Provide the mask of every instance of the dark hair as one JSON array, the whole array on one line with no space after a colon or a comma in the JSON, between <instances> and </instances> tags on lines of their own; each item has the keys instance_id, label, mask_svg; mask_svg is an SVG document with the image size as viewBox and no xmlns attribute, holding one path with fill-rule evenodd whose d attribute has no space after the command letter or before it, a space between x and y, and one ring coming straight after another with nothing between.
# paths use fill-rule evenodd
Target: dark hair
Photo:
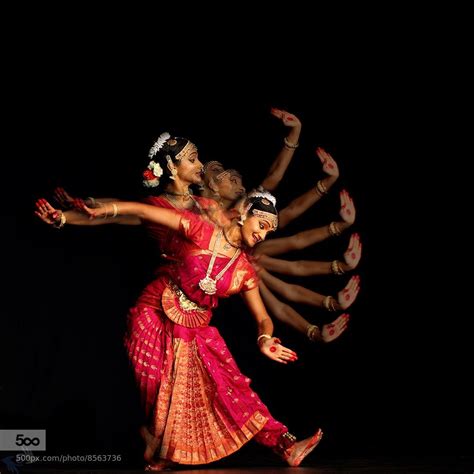
<instances>
[{"instance_id":1,"label":"dark hair","mask_svg":"<svg viewBox=\"0 0 474 474\"><path fill-rule=\"evenodd\" d=\"M154 187L155 191L161 189L170 183L172 174L168 166L168 161L167 156L169 156L174 164L178 166L180 161L175 158L185 147L190 142L188 139L181 137L169 137L164 143L160 149L151 158L149 155L149 160L159 164L163 171L162 175L159 179L159 183L158 187Z\"/></svg>"},{"instance_id":2,"label":"dark hair","mask_svg":"<svg viewBox=\"0 0 474 474\"><path fill-rule=\"evenodd\" d=\"M250 212L255 209L260 210L276 215L278 215L277 209L276 208L270 200L264 197L257 196L259 197L252 197L249 199L249 203L251 204L249 209L248 212Z\"/></svg>"}]
</instances>

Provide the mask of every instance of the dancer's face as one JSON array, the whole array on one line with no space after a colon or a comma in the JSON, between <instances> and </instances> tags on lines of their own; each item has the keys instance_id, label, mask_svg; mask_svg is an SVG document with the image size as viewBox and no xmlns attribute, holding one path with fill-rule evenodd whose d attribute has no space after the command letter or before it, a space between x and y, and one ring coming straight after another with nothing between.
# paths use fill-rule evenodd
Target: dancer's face
<instances>
[{"instance_id":1,"label":"dancer's face","mask_svg":"<svg viewBox=\"0 0 474 474\"><path fill-rule=\"evenodd\" d=\"M224 166L220 163L216 161L215 160L212 164L206 167L206 171L204 177L204 181L207 183L205 184L209 183L209 182L211 178L215 178L216 176L224 171Z\"/></svg>"},{"instance_id":2,"label":"dancer's face","mask_svg":"<svg viewBox=\"0 0 474 474\"><path fill-rule=\"evenodd\" d=\"M253 247L259 242L265 240L267 233L273 229L271 224L268 220L258 217L251 215L246 219L242 228L242 239L245 244L249 247Z\"/></svg>"},{"instance_id":3,"label":"dancer's face","mask_svg":"<svg viewBox=\"0 0 474 474\"><path fill-rule=\"evenodd\" d=\"M218 188L218 192L221 198L234 202L235 201L244 195L245 192L240 175L235 173L230 172L222 177L217 184Z\"/></svg>"},{"instance_id":4,"label":"dancer's face","mask_svg":"<svg viewBox=\"0 0 474 474\"><path fill-rule=\"evenodd\" d=\"M199 159L197 149L193 146L186 155L181 158L177 166L178 176L182 181L188 182L192 184L202 184L202 170L203 166Z\"/></svg>"}]
</instances>

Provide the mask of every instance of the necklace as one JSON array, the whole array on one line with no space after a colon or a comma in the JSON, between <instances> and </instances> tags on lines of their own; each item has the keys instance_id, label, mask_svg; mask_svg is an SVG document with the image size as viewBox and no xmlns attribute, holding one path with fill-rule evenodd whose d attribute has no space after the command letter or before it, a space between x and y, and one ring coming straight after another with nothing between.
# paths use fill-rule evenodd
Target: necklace
<instances>
[{"instance_id":1,"label":"necklace","mask_svg":"<svg viewBox=\"0 0 474 474\"><path fill-rule=\"evenodd\" d=\"M195 206L196 206L200 213L202 214L202 208L198 202L190 192L182 193L176 193L165 191L163 193L175 208L181 210L186 210L190 209ZM184 202L182 203L174 196L184 196L185 198Z\"/></svg>"},{"instance_id":2,"label":"necklace","mask_svg":"<svg viewBox=\"0 0 474 474\"><path fill-rule=\"evenodd\" d=\"M223 233L221 229L216 237L213 248L213 252L207 269L206 276L199 281L199 286L206 294L211 295L215 294L217 290L216 286L217 282L224 274L234 262L240 253L240 249L236 249L236 250L233 256L221 271L213 278L210 276L214 265L217 254L218 243L219 243Z\"/></svg>"},{"instance_id":3,"label":"necklace","mask_svg":"<svg viewBox=\"0 0 474 474\"><path fill-rule=\"evenodd\" d=\"M228 244L225 244L223 248L226 250L227 250L231 247L238 249L242 248L241 247L240 245L237 245L233 243L229 240L225 231L225 229L223 229L223 234L225 239L227 243Z\"/></svg>"},{"instance_id":4,"label":"necklace","mask_svg":"<svg viewBox=\"0 0 474 474\"><path fill-rule=\"evenodd\" d=\"M183 193L178 193L166 191L164 191L164 193L169 195L176 196L181 196L190 197L192 193L189 191L187 191Z\"/></svg>"}]
</instances>

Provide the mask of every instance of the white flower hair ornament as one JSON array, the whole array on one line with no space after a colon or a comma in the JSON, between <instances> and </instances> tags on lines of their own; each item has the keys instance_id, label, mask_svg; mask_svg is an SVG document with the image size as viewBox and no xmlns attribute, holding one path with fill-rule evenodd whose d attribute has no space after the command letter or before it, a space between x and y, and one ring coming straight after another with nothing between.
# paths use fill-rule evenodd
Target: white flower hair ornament
<instances>
[{"instance_id":1,"label":"white flower hair ornament","mask_svg":"<svg viewBox=\"0 0 474 474\"><path fill-rule=\"evenodd\" d=\"M163 174L163 170L159 163L152 161L149 162L148 169L149 169L154 173L152 174L158 178L160 178Z\"/></svg>"},{"instance_id":2,"label":"white flower hair ornament","mask_svg":"<svg viewBox=\"0 0 474 474\"><path fill-rule=\"evenodd\" d=\"M275 208L276 206L276 198L271 194L267 191L263 190L260 191L254 190L249 193L247 197L250 199L251 198L259 197L263 199L266 199L272 203Z\"/></svg>"},{"instance_id":3,"label":"white flower hair ornament","mask_svg":"<svg viewBox=\"0 0 474 474\"><path fill-rule=\"evenodd\" d=\"M150 149L148 155L152 159L156 154L163 146L164 144L171 136L168 132L165 132L160 135L156 141Z\"/></svg>"},{"instance_id":4,"label":"white flower hair ornament","mask_svg":"<svg viewBox=\"0 0 474 474\"><path fill-rule=\"evenodd\" d=\"M150 161L149 165L143 174L143 185L146 187L157 187L159 184L159 179L163 174L163 170L159 163L153 162L155 161Z\"/></svg>"}]
</instances>

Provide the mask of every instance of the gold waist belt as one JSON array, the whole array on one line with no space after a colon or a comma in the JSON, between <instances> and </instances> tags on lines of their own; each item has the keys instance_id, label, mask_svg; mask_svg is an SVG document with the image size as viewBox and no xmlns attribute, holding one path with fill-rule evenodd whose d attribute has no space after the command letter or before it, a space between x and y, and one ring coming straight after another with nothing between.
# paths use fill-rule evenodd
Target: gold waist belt
<instances>
[{"instance_id":1,"label":"gold waist belt","mask_svg":"<svg viewBox=\"0 0 474 474\"><path fill-rule=\"evenodd\" d=\"M211 318L212 314L211 310L201 307L194 302L188 299L184 292L173 282L169 280L162 296L162 306L165 313L170 320L185 327L194 328L207 325Z\"/></svg>"}]
</instances>

